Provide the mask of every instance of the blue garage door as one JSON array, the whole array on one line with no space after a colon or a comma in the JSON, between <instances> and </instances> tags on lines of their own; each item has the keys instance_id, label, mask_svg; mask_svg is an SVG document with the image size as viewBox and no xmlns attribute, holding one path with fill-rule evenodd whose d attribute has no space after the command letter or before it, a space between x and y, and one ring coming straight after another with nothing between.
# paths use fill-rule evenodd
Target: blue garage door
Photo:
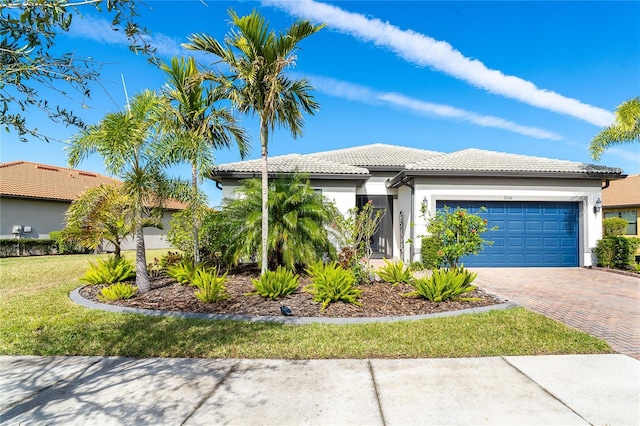
<instances>
[{"instance_id":1,"label":"blue garage door","mask_svg":"<svg viewBox=\"0 0 640 426\"><path fill-rule=\"evenodd\" d=\"M452 208L458 206L472 213L478 213L481 206L486 206L487 212L480 214L489 221L489 227L498 226L498 230L486 232L485 239L495 242L492 246L488 246L478 255L467 256L461 259L465 266L488 267L565 267L579 266L578 245L578 204L567 202L497 202L437 201L437 208L448 206Z\"/></svg>"}]
</instances>

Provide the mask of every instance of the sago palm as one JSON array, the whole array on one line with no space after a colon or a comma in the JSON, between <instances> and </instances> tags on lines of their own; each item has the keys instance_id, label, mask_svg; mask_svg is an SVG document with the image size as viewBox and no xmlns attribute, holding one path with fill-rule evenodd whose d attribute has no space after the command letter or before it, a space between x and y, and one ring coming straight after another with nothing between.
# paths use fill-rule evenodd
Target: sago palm
<instances>
[{"instance_id":1,"label":"sago palm","mask_svg":"<svg viewBox=\"0 0 640 426\"><path fill-rule=\"evenodd\" d=\"M320 107L310 93L311 87L306 79L291 79L284 72L295 63L299 42L322 29L325 25L313 25L307 20L297 21L283 33L277 33L270 29L264 18L255 10L247 16L240 17L231 9L230 15L234 27L226 37L223 44L205 34L192 35L185 47L189 49L205 51L215 55L228 65L229 71L228 75L212 75L221 85L221 89L240 112L258 114L260 122L260 133L262 168L261 172L262 182L261 188L262 212L261 221L262 243L261 270L265 272L268 266L268 166L267 159L268 153L269 131L273 132L276 126L288 128L295 139L302 134L303 122L302 111L312 114Z\"/></svg>"},{"instance_id":2,"label":"sago palm","mask_svg":"<svg viewBox=\"0 0 640 426\"><path fill-rule=\"evenodd\" d=\"M299 265L305 266L320 260L324 257L335 258L335 249L329 240L328 230L333 220L333 210L324 200L322 195L313 190L305 176L296 175L292 177L280 176L270 181L269 190L269 228L268 243L269 257L268 262L271 267L281 265L293 270ZM237 263L241 258L250 258L261 253L261 238L260 225L262 208L260 201L261 181L257 179L242 180L242 186L237 190L238 198L224 200L222 214L231 231L228 252L233 262Z\"/></svg>"},{"instance_id":3,"label":"sago palm","mask_svg":"<svg viewBox=\"0 0 640 426\"><path fill-rule=\"evenodd\" d=\"M75 167L91 154L98 153L103 159L106 171L110 174L119 177L123 182L122 189L131 199L131 216L136 242L136 284L141 294L150 290L150 282L147 269L143 228L153 206L160 206L167 187L167 181L163 173L162 167L151 147L151 143L156 135L156 126L163 102L161 97L152 91L144 91L134 97L126 110L107 114L102 121L89 127L73 137L68 152L68 162L71 167Z\"/></svg>"},{"instance_id":4,"label":"sago palm","mask_svg":"<svg viewBox=\"0 0 640 426\"><path fill-rule=\"evenodd\" d=\"M165 72L167 83L163 91L168 100L163 123L164 136L159 141L157 150L169 163L188 162L191 166L191 189L189 196L191 215L193 222L193 247L194 265L200 262L198 237L200 225L200 216L197 212L204 212L206 203L197 187L214 165L214 150L222 148L231 148L235 142L243 159L249 153L248 138L244 130L238 126L236 119L227 109L216 107L216 103L221 100L218 94L206 88L193 58L186 60L173 57L170 65L162 64L161 69Z\"/></svg>"}]
</instances>

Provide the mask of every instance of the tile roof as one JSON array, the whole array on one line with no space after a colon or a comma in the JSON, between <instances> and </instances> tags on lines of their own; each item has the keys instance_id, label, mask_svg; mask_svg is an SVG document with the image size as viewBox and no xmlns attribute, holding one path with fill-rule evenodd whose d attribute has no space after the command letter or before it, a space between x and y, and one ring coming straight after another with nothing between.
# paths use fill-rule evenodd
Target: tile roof
<instances>
[{"instance_id":1,"label":"tile roof","mask_svg":"<svg viewBox=\"0 0 640 426\"><path fill-rule=\"evenodd\" d=\"M622 174L622 169L583 163L539 157L511 154L470 148L407 165L406 171L463 172L480 172L547 173L557 173L582 175L603 174Z\"/></svg>"},{"instance_id":2,"label":"tile roof","mask_svg":"<svg viewBox=\"0 0 640 426\"><path fill-rule=\"evenodd\" d=\"M623 179L610 181L609 187L602 190L602 198L603 206L608 207L640 206L640 174L630 175Z\"/></svg>"},{"instance_id":3,"label":"tile roof","mask_svg":"<svg viewBox=\"0 0 640 426\"><path fill-rule=\"evenodd\" d=\"M443 155L444 153L415 148L376 143L367 145L335 150L308 154L309 157L333 161L354 166L360 166L369 168L384 167L391 167L402 169L408 164L425 160Z\"/></svg>"},{"instance_id":4,"label":"tile roof","mask_svg":"<svg viewBox=\"0 0 640 426\"><path fill-rule=\"evenodd\" d=\"M121 181L97 173L79 170L24 161L0 163L0 196L12 196L16 197L66 201L71 202L79 195L86 190L104 184L115 185ZM171 201L165 206L170 209L184 209L186 205L176 201Z\"/></svg>"},{"instance_id":5,"label":"tile roof","mask_svg":"<svg viewBox=\"0 0 640 426\"><path fill-rule=\"evenodd\" d=\"M369 170L351 165L314 157L310 155L291 154L287 155L268 157L268 167L270 173L285 173L300 172L312 174L362 175L369 176ZM214 169L213 174L226 173L261 173L261 159L257 159L219 165Z\"/></svg>"}]
</instances>

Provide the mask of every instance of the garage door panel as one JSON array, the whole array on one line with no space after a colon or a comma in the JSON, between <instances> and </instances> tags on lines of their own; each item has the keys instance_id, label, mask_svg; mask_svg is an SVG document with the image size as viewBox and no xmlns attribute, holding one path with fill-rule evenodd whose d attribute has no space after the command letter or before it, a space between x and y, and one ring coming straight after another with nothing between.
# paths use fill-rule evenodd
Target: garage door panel
<instances>
[{"instance_id":1,"label":"garage door panel","mask_svg":"<svg viewBox=\"0 0 640 426\"><path fill-rule=\"evenodd\" d=\"M487 246L479 256L465 256L460 260L467 266L578 266L579 261L578 250L578 203L562 202L495 202L437 201L437 208L442 208L445 204L451 208L458 206L487 218L489 227L499 226L497 230L484 233L486 239L495 242L492 246ZM482 206L487 208L486 212L479 211Z\"/></svg>"}]
</instances>

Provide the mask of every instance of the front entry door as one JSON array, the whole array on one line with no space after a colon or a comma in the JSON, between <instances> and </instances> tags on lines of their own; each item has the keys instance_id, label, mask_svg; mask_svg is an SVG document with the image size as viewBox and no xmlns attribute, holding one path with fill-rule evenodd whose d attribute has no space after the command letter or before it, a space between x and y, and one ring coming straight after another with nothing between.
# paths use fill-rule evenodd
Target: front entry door
<instances>
[{"instance_id":1,"label":"front entry door","mask_svg":"<svg viewBox=\"0 0 640 426\"><path fill-rule=\"evenodd\" d=\"M376 233L372 236L371 245L373 252L373 258L393 258L393 213L392 209L393 203L393 197L385 195L358 195L356 201L357 206L360 210L367 202L372 201L374 214L380 211L383 211Z\"/></svg>"}]
</instances>

